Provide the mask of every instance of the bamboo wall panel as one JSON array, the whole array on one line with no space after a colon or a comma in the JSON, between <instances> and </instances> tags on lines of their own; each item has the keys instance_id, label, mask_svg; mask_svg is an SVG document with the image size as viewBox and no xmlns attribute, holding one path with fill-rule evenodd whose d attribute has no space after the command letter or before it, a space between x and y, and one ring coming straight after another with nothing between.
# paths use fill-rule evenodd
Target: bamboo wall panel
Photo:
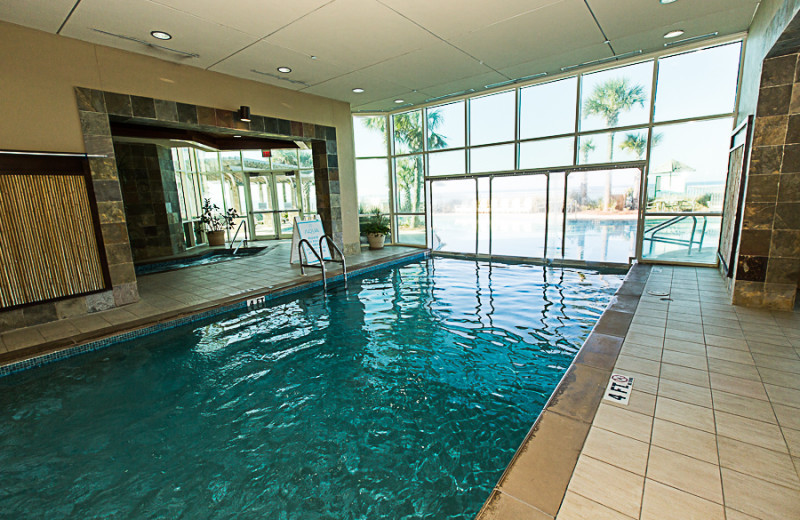
<instances>
[{"instance_id":1,"label":"bamboo wall panel","mask_svg":"<svg viewBox=\"0 0 800 520\"><path fill-rule=\"evenodd\" d=\"M85 177L75 175L0 175L0 309L105 289L104 278L88 196Z\"/></svg>"}]
</instances>

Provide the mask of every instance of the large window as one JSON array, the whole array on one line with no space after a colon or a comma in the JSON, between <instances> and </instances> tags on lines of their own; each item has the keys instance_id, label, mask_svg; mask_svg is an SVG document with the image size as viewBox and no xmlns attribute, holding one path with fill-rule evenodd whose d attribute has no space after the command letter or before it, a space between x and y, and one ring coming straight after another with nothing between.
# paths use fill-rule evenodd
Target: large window
<instances>
[{"instance_id":1,"label":"large window","mask_svg":"<svg viewBox=\"0 0 800 520\"><path fill-rule=\"evenodd\" d=\"M591 262L624 263L632 259L715 264L727 167L727 149L735 111L741 42L734 41L514 88L387 115L354 116L360 213L378 210L391 214L395 243L426 245L441 251Z\"/></svg>"}]
</instances>

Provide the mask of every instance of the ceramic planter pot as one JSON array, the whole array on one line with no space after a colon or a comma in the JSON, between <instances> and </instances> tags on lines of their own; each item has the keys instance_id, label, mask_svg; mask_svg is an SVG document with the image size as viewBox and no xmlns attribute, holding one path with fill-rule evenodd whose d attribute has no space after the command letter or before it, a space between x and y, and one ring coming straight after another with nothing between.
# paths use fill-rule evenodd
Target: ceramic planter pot
<instances>
[{"instance_id":1,"label":"ceramic planter pot","mask_svg":"<svg viewBox=\"0 0 800 520\"><path fill-rule=\"evenodd\" d=\"M225 244L225 234L224 230L215 231L207 232L208 246L220 246Z\"/></svg>"},{"instance_id":2,"label":"ceramic planter pot","mask_svg":"<svg viewBox=\"0 0 800 520\"><path fill-rule=\"evenodd\" d=\"M369 244L369 249L373 250L376 249L381 249L384 247L385 239L385 235L381 233L369 233L367 236Z\"/></svg>"}]
</instances>

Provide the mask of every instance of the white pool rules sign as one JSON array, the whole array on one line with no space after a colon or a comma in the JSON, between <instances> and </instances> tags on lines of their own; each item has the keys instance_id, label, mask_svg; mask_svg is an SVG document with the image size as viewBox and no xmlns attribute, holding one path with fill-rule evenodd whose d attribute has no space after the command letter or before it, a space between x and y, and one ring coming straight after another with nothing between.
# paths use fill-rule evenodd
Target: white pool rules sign
<instances>
[{"instance_id":1,"label":"white pool rules sign","mask_svg":"<svg viewBox=\"0 0 800 520\"><path fill-rule=\"evenodd\" d=\"M604 397L604 399L619 403L624 405L628 404L629 397L632 390L634 379L630 377L619 374L612 374L607 387Z\"/></svg>"},{"instance_id":2,"label":"white pool rules sign","mask_svg":"<svg viewBox=\"0 0 800 520\"><path fill-rule=\"evenodd\" d=\"M322 223L320 219L302 221L295 217L294 221L292 242L291 249L290 264L297 263L301 261L298 245L302 239L306 239L322 258L324 260L331 260L331 254L327 241L323 241L320 249L320 239L324 236L324 232ZM318 263L317 258L309 251L304 251L307 264L314 264Z\"/></svg>"}]
</instances>

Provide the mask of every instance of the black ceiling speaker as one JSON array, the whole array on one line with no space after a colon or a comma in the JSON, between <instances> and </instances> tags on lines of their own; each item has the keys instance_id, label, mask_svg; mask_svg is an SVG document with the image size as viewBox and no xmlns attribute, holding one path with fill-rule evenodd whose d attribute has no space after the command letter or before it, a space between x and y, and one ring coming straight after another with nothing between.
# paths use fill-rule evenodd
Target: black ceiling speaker
<instances>
[{"instance_id":1,"label":"black ceiling speaker","mask_svg":"<svg viewBox=\"0 0 800 520\"><path fill-rule=\"evenodd\" d=\"M250 117L250 107L248 106L240 106L239 113L238 111L239 117L241 121L249 122L251 120Z\"/></svg>"}]
</instances>

